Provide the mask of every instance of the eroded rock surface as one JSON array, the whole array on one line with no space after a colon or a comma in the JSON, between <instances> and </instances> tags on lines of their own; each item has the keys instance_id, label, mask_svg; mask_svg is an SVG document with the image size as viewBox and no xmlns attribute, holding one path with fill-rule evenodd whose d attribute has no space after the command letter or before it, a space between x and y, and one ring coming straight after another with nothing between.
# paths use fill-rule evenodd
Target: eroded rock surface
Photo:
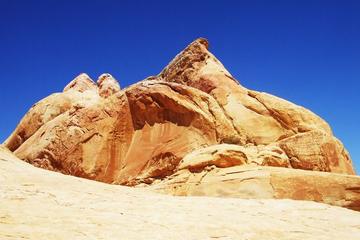
<instances>
[{"instance_id":1,"label":"eroded rock surface","mask_svg":"<svg viewBox=\"0 0 360 240\"><path fill-rule=\"evenodd\" d=\"M249 90L242 86L208 50L208 42L204 39L198 39L177 55L159 75L151 77L123 89L110 74L102 74L96 83L86 74L81 74L68 84L61 93L53 94L37 103L29 110L5 144L18 157L36 166L63 173L109 183L133 186L145 185L157 190L178 195L195 195L284 198L311 200L347 207L358 210L360 198L358 177L332 174L323 174L318 171L351 175L355 173L348 153L340 141L334 137L328 124L309 110L269 94ZM250 182L242 175L228 173L248 167L255 167L251 174L267 177L252 177ZM246 182L246 188L256 188L256 193L250 193L243 187Z\"/></svg>"},{"instance_id":2,"label":"eroded rock surface","mask_svg":"<svg viewBox=\"0 0 360 240\"><path fill-rule=\"evenodd\" d=\"M290 160L282 149L276 145L260 145L256 146L252 145L241 146L232 144L220 144L218 145L214 145L196 150L188 154L183 158L178 167L179 170L188 169L193 172L202 171L204 168L212 165L221 168L230 167L240 165L252 165L265 166L286 167L290 167Z\"/></svg>"},{"instance_id":3,"label":"eroded rock surface","mask_svg":"<svg viewBox=\"0 0 360 240\"><path fill-rule=\"evenodd\" d=\"M34 105L23 118L15 130L4 143L8 149L0 145L0 239L90 239L119 239L126 235L126 239L209 239L213 238L236 239L360 239L360 213L343 208L360 211L360 177L356 176L348 153L340 141L334 137L328 123L307 109L266 93L249 90L242 86L208 50L209 44L205 39L197 39L179 54L159 74L122 89L117 81L109 74L102 74L95 83L87 74L81 74L69 83L61 93L52 94ZM108 183L137 186L133 188L111 185L74 177L86 178ZM29 164L73 176L69 176L36 168ZM184 198L157 194L155 192L188 197ZM315 202L292 201L306 200Z\"/></svg>"},{"instance_id":4,"label":"eroded rock surface","mask_svg":"<svg viewBox=\"0 0 360 240\"><path fill-rule=\"evenodd\" d=\"M264 157L260 154L253 156L251 162L256 162L260 165L274 166L341 173L354 174L350 156L339 140L334 137L328 124L318 116L306 109L269 94L248 90L237 82L214 55L208 51L208 42L204 39L198 39L176 56L160 74L121 90L117 81L109 74L102 74L95 84L87 74L81 74L68 84L62 93L53 94L34 105L24 117L14 132L4 144L19 157L35 165L49 169L106 182L133 185L143 182L150 182L149 178L162 178L171 174L179 168L178 164L185 155L208 146L223 144L235 144L250 151L263 151L259 149L276 148L271 155ZM223 164L224 160L219 154L218 159L204 165ZM228 165L235 165L245 161L238 159ZM279 152L278 157L273 154Z\"/></svg>"},{"instance_id":5,"label":"eroded rock surface","mask_svg":"<svg viewBox=\"0 0 360 240\"><path fill-rule=\"evenodd\" d=\"M277 239L321 239L325 240L342 239L360 239L360 213L351 210L313 202L288 200L254 200L229 198L195 197L176 197L152 193L148 189L130 188L122 186L111 185L65 175L36 168L16 158L11 152L0 146L0 239L5 240L32 239L124 239L156 239Z\"/></svg>"},{"instance_id":6,"label":"eroded rock surface","mask_svg":"<svg viewBox=\"0 0 360 240\"><path fill-rule=\"evenodd\" d=\"M181 170L161 181L155 182L150 188L158 192L179 196L202 196L225 197L233 197L247 199L284 199L305 200L325 203L360 211L360 177L356 176L314 171L309 171L276 167L250 166L251 165L234 166L225 168L213 166L206 167L202 170L194 170L191 165Z\"/></svg>"}]
</instances>

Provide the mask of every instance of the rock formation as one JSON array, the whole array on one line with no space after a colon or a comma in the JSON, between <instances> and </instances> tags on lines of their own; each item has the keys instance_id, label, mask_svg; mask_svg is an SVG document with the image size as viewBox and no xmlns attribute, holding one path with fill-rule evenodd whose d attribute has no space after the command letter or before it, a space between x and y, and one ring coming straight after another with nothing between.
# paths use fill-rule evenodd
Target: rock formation
<instances>
[{"instance_id":1,"label":"rock formation","mask_svg":"<svg viewBox=\"0 0 360 240\"><path fill-rule=\"evenodd\" d=\"M208 50L208 42L204 39L197 39L179 54L159 74L123 89L110 74L102 74L96 83L85 74L81 74L68 84L61 93L53 94L34 105L24 117L12 135L5 141L5 145L18 157L36 166L72 175L109 183L133 186L148 186L157 191L180 195L234 196L248 198L288 198L318 201L360 210L359 177L349 176L355 173L348 153L340 141L334 137L328 124L309 110L269 94L250 90L242 86Z\"/></svg>"},{"instance_id":2,"label":"rock formation","mask_svg":"<svg viewBox=\"0 0 360 240\"><path fill-rule=\"evenodd\" d=\"M11 152L0 146L0 240L31 239L45 239L49 240L62 239L125 239L129 240L146 239L270 239L278 240L287 239L300 239L304 240L317 239L331 240L336 239L360 239L360 213L346 209L307 201L281 200L257 200L198 197L178 197L156 194L144 189L131 188L115 185L111 185L65 175L36 168L16 158Z\"/></svg>"},{"instance_id":3,"label":"rock formation","mask_svg":"<svg viewBox=\"0 0 360 240\"><path fill-rule=\"evenodd\" d=\"M336 174L330 173L281 168L254 166L236 166L224 168L217 167L215 165L196 172L187 169L181 170L161 181L157 180L150 188L155 191L172 195L181 196L201 196L224 197L234 197L246 199L289 199L314 201L347 208L360 211L360 177L351 175Z\"/></svg>"}]
</instances>

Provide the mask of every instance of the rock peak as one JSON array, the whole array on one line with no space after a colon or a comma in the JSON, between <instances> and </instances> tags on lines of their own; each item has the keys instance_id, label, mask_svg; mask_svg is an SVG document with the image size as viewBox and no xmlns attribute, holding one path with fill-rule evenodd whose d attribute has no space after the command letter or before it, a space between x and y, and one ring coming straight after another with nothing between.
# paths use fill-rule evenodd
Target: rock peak
<instances>
[{"instance_id":1,"label":"rock peak","mask_svg":"<svg viewBox=\"0 0 360 240\"><path fill-rule=\"evenodd\" d=\"M231 77L231 75L225 68L219 60L208 50L209 46L208 40L204 38L198 38L191 43L172 60L162 71L158 76L160 78L170 82L174 82L191 86L199 85L202 80L204 75L209 74L225 74Z\"/></svg>"},{"instance_id":2,"label":"rock peak","mask_svg":"<svg viewBox=\"0 0 360 240\"><path fill-rule=\"evenodd\" d=\"M209 43L207 39L205 38L199 37L201 38L198 38L195 40L190 44L189 43L189 47L194 46L192 45L197 45L199 44L203 46L207 49L209 48Z\"/></svg>"},{"instance_id":3,"label":"rock peak","mask_svg":"<svg viewBox=\"0 0 360 240\"><path fill-rule=\"evenodd\" d=\"M68 84L66 86L63 91L65 92L71 89L76 91L83 92L89 90L96 90L97 88L97 87L93 80L85 73L81 73L76 77Z\"/></svg>"},{"instance_id":4,"label":"rock peak","mask_svg":"<svg viewBox=\"0 0 360 240\"><path fill-rule=\"evenodd\" d=\"M120 91L120 86L118 82L112 75L108 73L103 73L105 74L100 75L97 81L99 94L102 97L106 98L110 96L119 91Z\"/></svg>"},{"instance_id":5,"label":"rock peak","mask_svg":"<svg viewBox=\"0 0 360 240\"><path fill-rule=\"evenodd\" d=\"M212 54L208 50L208 41L204 38L198 38L188 45L185 49L175 56L175 57L162 71L158 76L171 82L175 82L185 84L187 80L193 78L193 76L197 74L206 63L207 59L211 58Z\"/></svg>"},{"instance_id":6,"label":"rock peak","mask_svg":"<svg viewBox=\"0 0 360 240\"><path fill-rule=\"evenodd\" d=\"M107 73L104 73L100 75L97 80L97 85L100 86L104 82L110 79L111 79L115 80L113 76L111 74Z\"/></svg>"},{"instance_id":7,"label":"rock peak","mask_svg":"<svg viewBox=\"0 0 360 240\"><path fill-rule=\"evenodd\" d=\"M209 43L207 39L201 37L196 39L192 42L181 52L178 55L190 54L194 55L205 54L209 54L208 47L209 49Z\"/></svg>"}]
</instances>

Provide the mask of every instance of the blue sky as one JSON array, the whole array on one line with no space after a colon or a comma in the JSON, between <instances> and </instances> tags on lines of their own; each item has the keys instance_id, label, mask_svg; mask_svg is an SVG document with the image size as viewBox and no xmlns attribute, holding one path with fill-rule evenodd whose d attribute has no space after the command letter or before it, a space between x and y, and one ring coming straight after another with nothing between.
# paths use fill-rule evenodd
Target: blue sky
<instances>
[{"instance_id":1,"label":"blue sky","mask_svg":"<svg viewBox=\"0 0 360 240\"><path fill-rule=\"evenodd\" d=\"M345 145L352 157L358 173L360 168L360 148L359 144L360 126L360 93L360 1L187 1L90 1L34 1L0 0L0 97L1 107L0 128L0 143L13 131L21 118L34 103L52 93L61 91L65 85L79 73L85 72L95 79L103 72L108 72L117 78L122 86L127 86L148 76L156 74L181 50L194 39L201 36L210 40L210 49L242 84L248 88L268 92L309 108L330 123L335 134Z\"/></svg>"}]
</instances>

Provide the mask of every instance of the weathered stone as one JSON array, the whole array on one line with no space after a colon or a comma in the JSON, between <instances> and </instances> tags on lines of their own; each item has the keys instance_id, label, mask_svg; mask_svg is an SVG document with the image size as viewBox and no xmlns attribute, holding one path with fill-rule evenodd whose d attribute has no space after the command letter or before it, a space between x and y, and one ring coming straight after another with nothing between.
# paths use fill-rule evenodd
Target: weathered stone
<instances>
[{"instance_id":1,"label":"weathered stone","mask_svg":"<svg viewBox=\"0 0 360 240\"><path fill-rule=\"evenodd\" d=\"M87 74L83 73L82 73L74 79L65 87L63 91L65 92L71 90L77 91L80 92L91 91L95 91L97 90L97 86L96 85L93 81Z\"/></svg>"},{"instance_id":2,"label":"weathered stone","mask_svg":"<svg viewBox=\"0 0 360 240\"><path fill-rule=\"evenodd\" d=\"M99 76L98 80L97 80L99 95L106 98L120 91L120 86L117 80L116 80L109 74L101 74L103 75Z\"/></svg>"},{"instance_id":3,"label":"weathered stone","mask_svg":"<svg viewBox=\"0 0 360 240\"><path fill-rule=\"evenodd\" d=\"M330 240L335 239L360 239L360 213L351 210L308 201L280 200L264 199L260 200L252 199L246 199L199 197L179 197L162 195L153 193L146 189L130 188L81 179L36 168L18 159L9 151L5 150L0 146L0 240L21 239L121 239L125 238L130 240L145 239L260 239L301 239L305 240L316 239ZM308 174L315 172L306 171L305 180ZM323 175L328 173L318 173Z\"/></svg>"},{"instance_id":4,"label":"weathered stone","mask_svg":"<svg viewBox=\"0 0 360 240\"><path fill-rule=\"evenodd\" d=\"M270 145L262 146L241 146L230 144L219 144L196 150L186 155L180 163L178 168L179 170L188 169L194 172L201 171L208 166L214 166L223 168L247 164L263 166L269 166L290 167L290 163L287 156L279 147Z\"/></svg>"},{"instance_id":5,"label":"weathered stone","mask_svg":"<svg viewBox=\"0 0 360 240\"><path fill-rule=\"evenodd\" d=\"M360 211L360 177L356 176L348 153L340 141L334 137L328 124L309 110L269 94L249 90L242 86L208 50L208 41L199 38L177 55L161 73L123 89L110 74L102 74L95 84L87 74L81 74L68 84L61 93L53 94L37 103L31 108L5 143L10 151L0 145L0 239L57 239L61 238L78 239L117 239L121 238L132 239L154 238L175 239L245 238L254 239L360 239L359 213L319 203L324 203ZM40 168L108 183L137 186L131 189L77 178L36 168L18 159L19 158ZM183 198L155 194L153 191L182 196L208 196L209 198ZM319 202L315 203L282 199L304 200Z\"/></svg>"},{"instance_id":6,"label":"weathered stone","mask_svg":"<svg viewBox=\"0 0 360 240\"><path fill-rule=\"evenodd\" d=\"M284 139L279 142L279 146L283 149L288 157L293 168L322 171L354 174L349 155L340 142L335 138L321 131L308 131L310 132L300 133L291 137Z\"/></svg>"},{"instance_id":7,"label":"weathered stone","mask_svg":"<svg viewBox=\"0 0 360 240\"><path fill-rule=\"evenodd\" d=\"M355 210L360 211L360 177L350 175L291 169L276 167L268 167L243 165L224 168L210 167L206 167L201 171L194 172L191 166L178 171L164 180L153 184L150 189L163 193L180 196L202 196L225 197L234 197L248 199L289 199L315 201L348 208Z\"/></svg>"},{"instance_id":8,"label":"weathered stone","mask_svg":"<svg viewBox=\"0 0 360 240\"><path fill-rule=\"evenodd\" d=\"M265 166L273 166L341 173L354 174L351 159L341 143L333 135L327 123L309 110L268 94L249 90L239 84L218 60L208 50L208 42L204 39L198 39L192 43L182 52L157 76L149 78L122 90L116 80L109 74L100 75L96 85L86 74L81 74L65 87L63 93L52 95L44 99L29 110L13 133L5 143L18 157L37 166L64 173L110 183L133 185L148 183L176 173L185 164L195 171L199 171L211 165L224 168L242 164ZM217 153L209 154L210 149L217 149Z\"/></svg>"}]
</instances>

